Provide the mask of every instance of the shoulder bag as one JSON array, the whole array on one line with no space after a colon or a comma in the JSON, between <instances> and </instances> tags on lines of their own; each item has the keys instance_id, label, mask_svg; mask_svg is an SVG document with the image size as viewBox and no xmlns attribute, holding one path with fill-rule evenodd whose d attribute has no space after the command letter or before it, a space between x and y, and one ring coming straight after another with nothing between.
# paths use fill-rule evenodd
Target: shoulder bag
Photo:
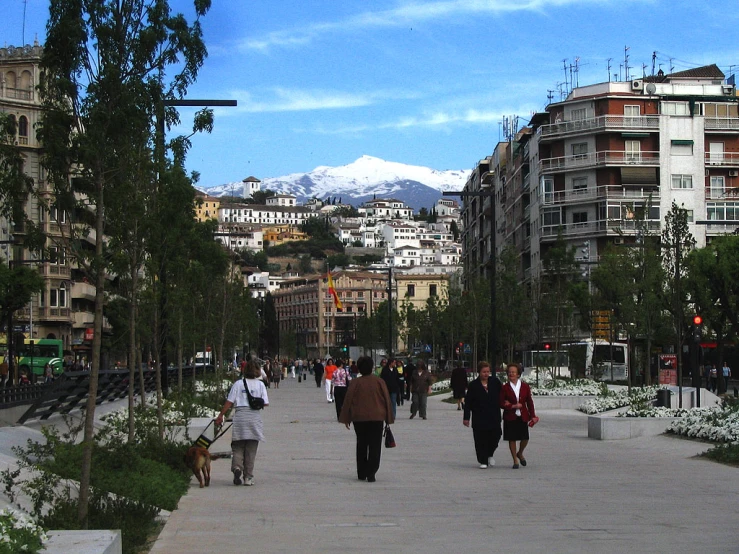
<instances>
[{"instance_id":1,"label":"shoulder bag","mask_svg":"<svg viewBox=\"0 0 739 554\"><path fill-rule=\"evenodd\" d=\"M248 388L245 377L243 383L247 397L250 408L254 410L260 410L264 408L265 404L264 399L260 397L256 397L251 394Z\"/></svg>"},{"instance_id":2,"label":"shoulder bag","mask_svg":"<svg viewBox=\"0 0 739 554\"><path fill-rule=\"evenodd\" d=\"M384 430L385 444L385 448L392 448L396 447L396 443L392 432L390 427L387 423Z\"/></svg>"}]
</instances>

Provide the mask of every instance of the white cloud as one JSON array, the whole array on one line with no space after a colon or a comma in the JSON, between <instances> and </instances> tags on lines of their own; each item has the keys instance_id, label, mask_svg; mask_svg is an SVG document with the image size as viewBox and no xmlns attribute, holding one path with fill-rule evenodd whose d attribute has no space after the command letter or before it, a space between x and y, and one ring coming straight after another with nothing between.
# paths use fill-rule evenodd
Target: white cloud
<instances>
[{"instance_id":1,"label":"white cloud","mask_svg":"<svg viewBox=\"0 0 739 554\"><path fill-rule=\"evenodd\" d=\"M428 21L441 20L448 21L453 17L485 14L492 15L523 11L544 12L548 8L555 8L575 4L589 5L614 3L613 0L448 0L427 2L409 2L388 10L363 12L339 21L318 23L311 25L304 25L299 28L272 32L260 38L245 40L240 47L247 49L266 51L273 47L289 47L303 45L310 42L322 34L340 32L350 32L362 29L395 27ZM653 0L624 0L618 4L628 2L649 2Z\"/></svg>"}]
</instances>

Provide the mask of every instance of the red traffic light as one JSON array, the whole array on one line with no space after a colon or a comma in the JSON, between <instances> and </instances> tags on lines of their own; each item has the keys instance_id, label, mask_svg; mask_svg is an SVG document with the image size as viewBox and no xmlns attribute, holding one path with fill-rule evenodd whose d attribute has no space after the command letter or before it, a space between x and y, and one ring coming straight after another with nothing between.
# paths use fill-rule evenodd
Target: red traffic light
<instances>
[{"instance_id":1,"label":"red traffic light","mask_svg":"<svg viewBox=\"0 0 739 554\"><path fill-rule=\"evenodd\" d=\"M693 317L693 322L695 325L699 325L702 324L702 317L698 315L697 315Z\"/></svg>"},{"instance_id":2,"label":"red traffic light","mask_svg":"<svg viewBox=\"0 0 739 554\"><path fill-rule=\"evenodd\" d=\"M545 350L549 350L551 349L551 345L549 343L545 343L544 346Z\"/></svg>"}]
</instances>

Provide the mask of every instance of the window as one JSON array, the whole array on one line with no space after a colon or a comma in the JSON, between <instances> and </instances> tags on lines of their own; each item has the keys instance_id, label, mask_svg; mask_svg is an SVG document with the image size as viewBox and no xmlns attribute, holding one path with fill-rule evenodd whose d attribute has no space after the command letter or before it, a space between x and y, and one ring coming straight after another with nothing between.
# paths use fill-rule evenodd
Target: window
<instances>
[{"instance_id":1,"label":"window","mask_svg":"<svg viewBox=\"0 0 739 554\"><path fill-rule=\"evenodd\" d=\"M640 141L636 140L625 140L625 160L628 162L635 162L640 160L641 156L641 150Z\"/></svg>"},{"instance_id":2,"label":"window","mask_svg":"<svg viewBox=\"0 0 739 554\"><path fill-rule=\"evenodd\" d=\"M437 296L437 285L435 284L431 284L429 287L429 296L433 297Z\"/></svg>"},{"instance_id":3,"label":"window","mask_svg":"<svg viewBox=\"0 0 739 554\"><path fill-rule=\"evenodd\" d=\"M56 223L61 224L66 223L66 212L58 208L56 204L51 206L49 211L51 220Z\"/></svg>"},{"instance_id":4,"label":"window","mask_svg":"<svg viewBox=\"0 0 739 554\"><path fill-rule=\"evenodd\" d=\"M693 140L671 140L671 147L670 151L671 155L686 156L693 156Z\"/></svg>"},{"instance_id":5,"label":"window","mask_svg":"<svg viewBox=\"0 0 739 554\"><path fill-rule=\"evenodd\" d=\"M587 223L588 219L588 215L587 212L574 212L573 215L573 223L576 224L582 224Z\"/></svg>"},{"instance_id":6,"label":"window","mask_svg":"<svg viewBox=\"0 0 739 554\"><path fill-rule=\"evenodd\" d=\"M61 284L59 289L50 288L50 307L58 307L60 308L67 307L67 296L66 285Z\"/></svg>"},{"instance_id":7,"label":"window","mask_svg":"<svg viewBox=\"0 0 739 554\"><path fill-rule=\"evenodd\" d=\"M28 144L28 119L24 116L20 116L18 123L18 128L19 144L26 145Z\"/></svg>"},{"instance_id":8,"label":"window","mask_svg":"<svg viewBox=\"0 0 739 554\"><path fill-rule=\"evenodd\" d=\"M587 143L573 143L571 147L572 154L575 159L582 159L586 157L588 151L588 147Z\"/></svg>"},{"instance_id":9,"label":"window","mask_svg":"<svg viewBox=\"0 0 739 554\"><path fill-rule=\"evenodd\" d=\"M415 285L413 284L408 284L407 287L406 297L414 297L415 295Z\"/></svg>"},{"instance_id":10,"label":"window","mask_svg":"<svg viewBox=\"0 0 739 554\"><path fill-rule=\"evenodd\" d=\"M554 211L546 211L542 213L542 225L547 226L559 225L561 221L561 215L559 210Z\"/></svg>"},{"instance_id":11,"label":"window","mask_svg":"<svg viewBox=\"0 0 739 554\"><path fill-rule=\"evenodd\" d=\"M692 175L682 174L672 174L672 189L693 189Z\"/></svg>"},{"instance_id":12,"label":"window","mask_svg":"<svg viewBox=\"0 0 739 554\"><path fill-rule=\"evenodd\" d=\"M686 116L690 115L690 110L688 102L662 102L662 112L664 115L681 116Z\"/></svg>"},{"instance_id":13,"label":"window","mask_svg":"<svg viewBox=\"0 0 739 554\"><path fill-rule=\"evenodd\" d=\"M576 109L571 110L571 120L581 120L586 119L587 115L587 108L580 108Z\"/></svg>"},{"instance_id":14,"label":"window","mask_svg":"<svg viewBox=\"0 0 739 554\"><path fill-rule=\"evenodd\" d=\"M734 203L728 202L709 202L707 206L707 220L720 220L739 221L739 208Z\"/></svg>"},{"instance_id":15,"label":"window","mask_svg":"<svg viewBox=\"0 0 739 554\"><path fill-rule=\"evenodd\" d=\"M551 204L554 199L554 180L551 178L542 178L542 188L543 204Z\"/></svg>"},{"instance_id":16,"label":"window","mask_svg":"<svg viewBox=\"0 0 739 554\"><path fill-rule=\"evenodd\" d=\"M725 194L725 180L723 176L710 176L710 197L715 199L716 198L722 198Z\"/></svg>"},{"instance_id":17,"label":"window","mask_svg":"<svg viewBox=\"0 0 739 554\"><path fill-rule=\"evenodd\" d=\"M694 220L694 211L692 210L686 210L687 220L688 223L692 223Z\"/></svg>"},{"instance_id":18,"label":"window","mask_svg":"<svg viewBox=\"0 0 739 554\"><path fill-rule=\"evenodd\" d=\"M586 177L582 177L578 178L572 178L572 186L574 194L578 194L584 193L587 189L587 184L588 182Z\"/></svg>"},{"instance_id":19,"label":"window","mask_svg":"<svg viewBox=\"0 0 739 554\"><path fill-rule=\"evenodd\" d=\"M640 112L640 106L638 105L625 105L624 108L624 116L629 117L638 117L641 115Z\"/></svg>"}]
</instances>

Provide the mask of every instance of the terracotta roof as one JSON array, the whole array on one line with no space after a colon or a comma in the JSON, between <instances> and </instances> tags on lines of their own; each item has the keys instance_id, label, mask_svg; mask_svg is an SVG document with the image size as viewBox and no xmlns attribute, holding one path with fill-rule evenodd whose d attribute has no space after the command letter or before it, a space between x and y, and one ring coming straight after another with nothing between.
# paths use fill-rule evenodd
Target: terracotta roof
<instances>
[{"instance_id":1,"label":"terracotta roof","mask_svg":"<svg viewBox=\"0 0 739 554\"><path fill-rule=\"evenodd\" d=\"M668 74L667 77L672 78L678 77L679 78L717 78L724 79L725 75L718 67L716 64L713 64L704 66L674 73Z\"/></svg>"}]
</instances>

